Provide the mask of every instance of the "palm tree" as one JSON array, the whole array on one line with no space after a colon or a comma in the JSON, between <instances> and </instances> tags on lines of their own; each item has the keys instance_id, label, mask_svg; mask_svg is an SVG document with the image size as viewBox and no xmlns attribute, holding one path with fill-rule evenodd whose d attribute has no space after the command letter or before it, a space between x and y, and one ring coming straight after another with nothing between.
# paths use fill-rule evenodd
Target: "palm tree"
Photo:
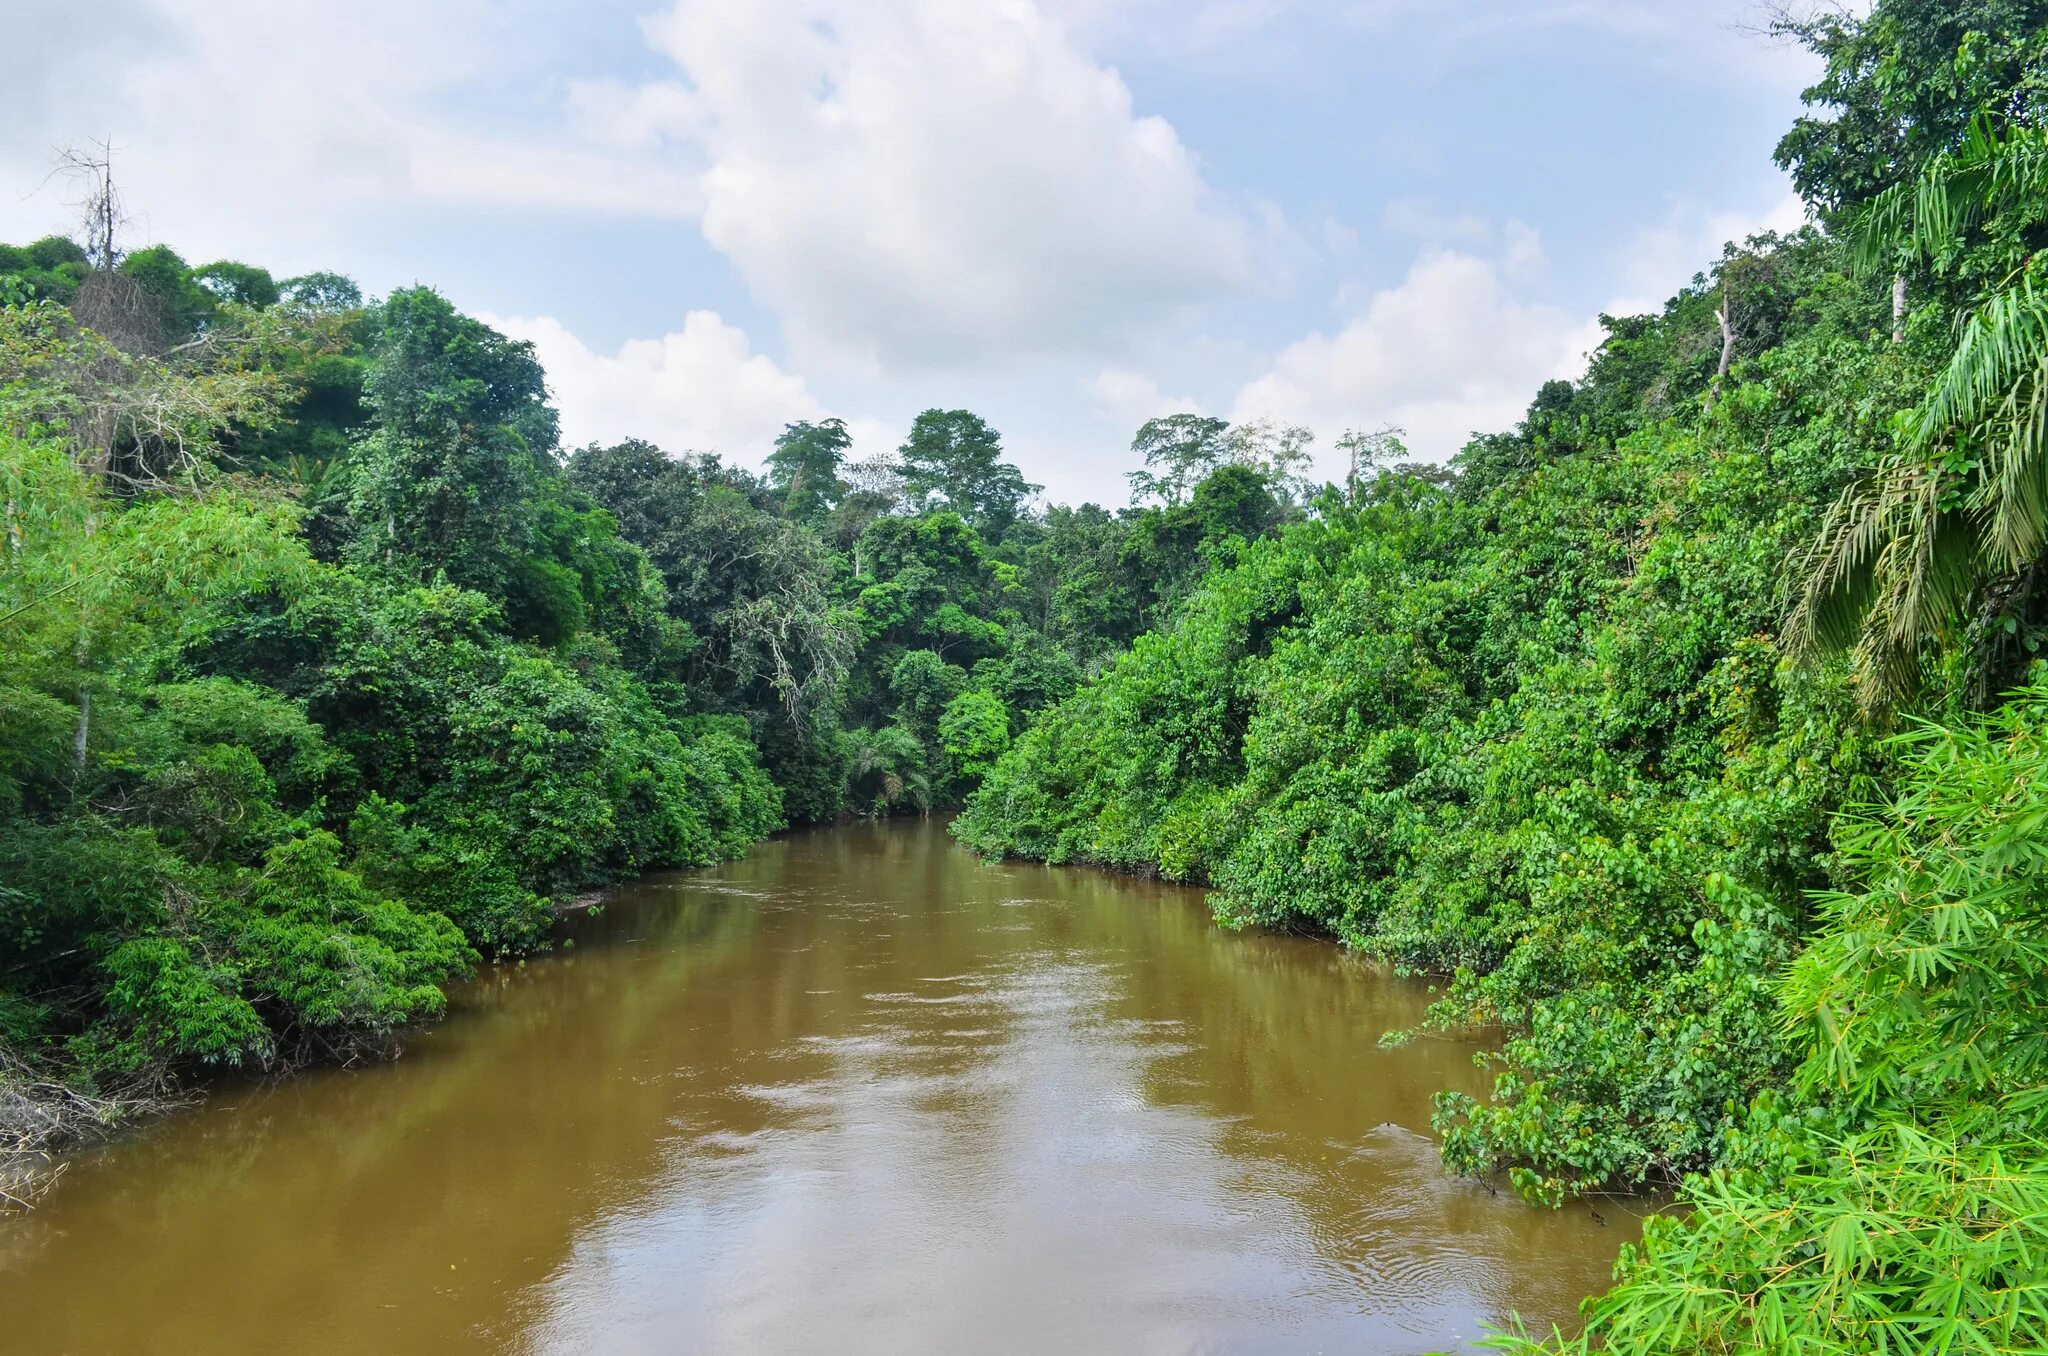
<instances>
[{"instance_id":1,"label":"palm tree","mask_svg":"<svg viewBox=\"0 0 2048 1356\"><path fill-rule=\"evenodd\" d=\"M1854 648L1858 680L1867 706L1879 707L1911 690L1924 639L1953 640L1972 606L1995 608L2007 604L2048 543L2048 296L2038 284L2041 257L2024 249L2012 268L1962 321L1954 354L1920 405L1900 418L1898 446L1832 507L1803 562L1803 586L1786 628L1794 652ZM2022 221L2048 203L2048 128L2023 128L2001 135L1981 117L1962 146L1929 160L1918 176L1887 191L1866 208L1855 252L1865 272L1902 261L1951 264L1973 228L2002 217Z\"/></svg>"},{"instance_id":2,"label":"palm tree","mask_svg":"<svg viewBox=\"0 0 2048 1356\"><path fill-rule=\"evenodd\" d=\"M876 729L847 731L843 737L847 785L850 802L864 805L867 814L874 818L890 812L907 800L922 812L928 812L931 804L931 782L923 767L925 751L914 733L897 725Z\"/></svg>"}]
</instances>

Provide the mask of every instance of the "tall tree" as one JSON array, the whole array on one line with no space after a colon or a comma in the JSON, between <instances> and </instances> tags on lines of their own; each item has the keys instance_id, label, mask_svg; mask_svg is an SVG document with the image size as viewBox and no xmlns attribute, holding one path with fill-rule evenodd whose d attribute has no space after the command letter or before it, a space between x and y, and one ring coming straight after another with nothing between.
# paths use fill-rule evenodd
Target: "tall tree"
<instances>
[{"instance_id":1,"label":"tall tree","mask_svg":"<svg viewBox=\"0 0 2048 1356\"><path fill-rule=\"evenodd\" d=\"M2048 77L2039 55L2048 39L2048 5L2039 0L1882 0L1865 16L1832 6L1805 17L1786 12L1774 24L1775 31L1801 41L1825 62L1822 77L1802 95L1811 112L1795 121L1774 152L1777 163L1792 175L1796 189L1825 221L1851 214L1888 189L1913 177L1915 167L1961 144L1978 115L1988 110L2003 126L2039 120L2048 101Z\"/></svg>"},{"instance_id":2,"label":"tall tree","mask_svg":"<svg viewBox=\"0 0 2048 1356\"><path fill-rule=\"evenodd\" d=\"M843 419L829 418L818 422L792 421L778 437L767 459L769 484L782 495L784 516L814 524L820 523L838 504L848 488L840 473L851 439Z\"/></svg>"},{"instance_id":3,"label":"tall tree","mask_svg":"<svg viewBox=\"0 0 2048 1356\"><path fill-rule=\"evenodd\" d=\"M1169 507L1180 505L1193 488L1229 457L1228 421L1187 412L1153 418L1142 425L1132 439L1131 450L1143 458L1143 469L1127 473L1134 503L1157 497Z\"/></svg>"},{"instance_id":4,"label":"tall tree","mask_svg":"<svg viewBox=\"0 0 2048 1356\"><path fill-rule=\"evenodd\" d=\"M2036 0L1879 0L1865 16L1836 5L1806 17L1781 16L1773 28L1804 43L1825 62L1823 76L1802 95L1812 112L1796 121L1774 153L1817 218L1833 226L1852 222L1869 202L1914 178L1919 166L1961 147L1974 123L1986 119L1994 131L2040 123L2048 106L2048 75L2039 56L2048 41L2048 3ZM1889 281L1893 342L1903 342L1912 291L1937 279L1918 269L1909 251L1902 251L1881 274ZM1949 273L1948 302L1960 305L1968 269Z\"/></svg>"},{"instance_id":5,"label":"tall tree","mask_svg":"<svg viewBox=\"0 0 2048 1356\"><path fill-rule=\"evenodd\" d=\"M512 341L458 311L437 293L425 287L395 292L375 314L377 365L364 390L373 425L351 455L348 510L359 526L350 550L353 557L427 578L443 570L453 582L503 601L529 585L542 543L537 508L544 479L550 479L558 433L555 412L547 405L544 373L529 344Z\"/></svg>"},{"instance_id":6,"label":"tall tree","mask_svg":"<svg viewBox=\"0 0 2048 1356\"><path fill-rule=\"evenodd\" d=\"M1002 459L1001 439L995 430L971 411L929 409L918 415L898 455L905 493L917 510L939 507L955 511L988 540L999 540L1021 514L1025 502L1042 487L1024 480L1017 466Z\"/></svg>"}]
</instances>

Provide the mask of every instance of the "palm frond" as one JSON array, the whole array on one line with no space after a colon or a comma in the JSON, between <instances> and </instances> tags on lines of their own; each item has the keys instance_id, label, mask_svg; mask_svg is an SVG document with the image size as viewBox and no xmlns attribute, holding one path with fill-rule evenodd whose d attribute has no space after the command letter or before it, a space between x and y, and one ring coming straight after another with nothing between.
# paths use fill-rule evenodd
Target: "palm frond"
<instances>
[{"instance_id":1,"label":"palm frond","mask_svg":"<svg viewBox=\"0 0 2048 1356\"><path fill-rule=\"evenodd\" d=\"M1980 116L1959 148L1930 158L1915 178L1899 183L1873 199L1863 211L1852 245L1852 261L1865 273L1895 267L1902 259L1937 261L1967 233L2002 204L2048 196L2048 129L2023 128L2002 136Z\"/></svg>"},{"instance_id":2,"label":"palm frond","mask_svg":"<svg viewBox=\"0 0 2048 1356\"><path fill-rule=\"evenodd\" d=\"M1940 463L1900 452L1889 455L1872 473L1837 500L1799 564L1803 585L1784 632L1791 652L1809 659L1821 652L1851 649L1867 706L1882 706L1910 689L1917 672L1922 641L1955 634L1974 586L1978 536L1973 521L1943 511L1949 477Z\"/></svg>"},{"instance_id":3,"label":"palm frond","mask_svg":"<svg viewBox=\"0 0 2048 1356\"><path fill-rule=\"evenodd\" d=\"M1802 583L1785 627L1789 646L1801 654L1852 647L1866 706L1882 706L1913 686L1925 641L1954 638L1975 594L2031 566L2048 548L2048 298L2025 271L1993 291L1961 324L1955 350L1920 405L1906 417L1899 447L1835 503L1799 564ZM1961 146L1929 160L1917 176L1879 196L1865 211L1854 246L1856 264L1867 270L1918 260L1940 265L1988 217L2048 198L2048 129L2026 128L2002 134L1980 117Z\"/></svg>"}]
</instances>

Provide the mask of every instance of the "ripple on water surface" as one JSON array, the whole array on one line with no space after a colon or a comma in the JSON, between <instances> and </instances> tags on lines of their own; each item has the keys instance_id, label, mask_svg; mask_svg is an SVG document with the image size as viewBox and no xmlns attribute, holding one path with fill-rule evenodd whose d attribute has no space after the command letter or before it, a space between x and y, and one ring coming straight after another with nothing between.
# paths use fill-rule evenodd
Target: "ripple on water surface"
<instances>
[{"instance_id":1,"label":"ripple on water surface","mask_svg":"<svg viewBox=\"0 0 2048 1356\"><path fill-rule=\"evenodd\" d=\"M795 834L727 867L636 882L571 924L578 946L546 961L486 971L397 1065L227 1091L203 1108L79 1160L44 1212L0 1227L0 1306L20 1351L592 1352L1410 1352L1456 1347L1515 1310L1546 1326L1602 1284L1631 1219L1603 1229L1584 1210L1542 1213L1441 1174L1426 1123L1434 1090L1479 1085L1469 1046L1439 1040L1380 1050L1379 1034L1415 1022L1428 996L1321 943L1218 932L1195 892L1083 871L979 864L930 824Z\"/></svg>"}]
</instances>

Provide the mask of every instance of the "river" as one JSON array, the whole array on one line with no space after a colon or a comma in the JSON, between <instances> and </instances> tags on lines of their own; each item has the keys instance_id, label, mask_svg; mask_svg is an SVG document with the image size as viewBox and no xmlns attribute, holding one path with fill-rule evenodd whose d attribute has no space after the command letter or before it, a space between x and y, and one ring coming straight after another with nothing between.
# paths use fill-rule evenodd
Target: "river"
<instances>
[{"instance_id":1,"label":"river","mask_svg":"<svg viewBox=\"0 0 2048 1356\"><path fill-rule=\"evenodd\" d=\"M1639 1226L1624 1202L1546 1212L1442 1174L1427 1123L1435 1089L1483 1087L1470 1043L1437 1038L1381 1050L1380 1033L1415 1023L1429 994L1323 942L1217 930L1195 891L1079 869L980 864L933 822L799 832L720 869L655 875L610 892L601 911L566 924L573 947L523 965L487 967L395 1063L222 1090L198 1107L78 1157L40 1211L0 1222L0 1347L12 1352L410 1352L935 1353L1418 1352L1458 1348L1509 1313L1567 1324Z\"/></svg>"}]
</instances>

